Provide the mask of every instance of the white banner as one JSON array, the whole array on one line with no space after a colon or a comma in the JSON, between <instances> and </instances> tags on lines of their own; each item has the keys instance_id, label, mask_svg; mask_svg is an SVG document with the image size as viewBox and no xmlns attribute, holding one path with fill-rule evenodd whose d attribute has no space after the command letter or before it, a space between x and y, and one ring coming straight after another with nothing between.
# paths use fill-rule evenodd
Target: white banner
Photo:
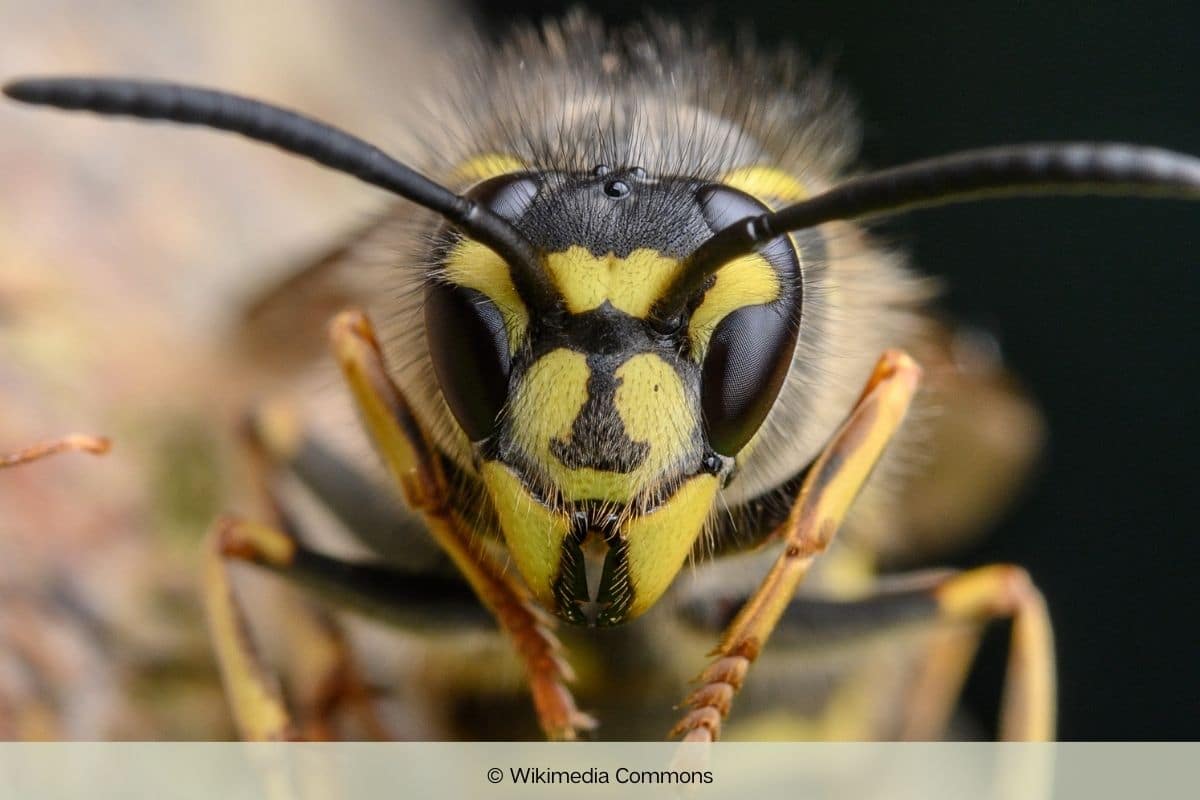
<instances>
[{"instance_id":1,"label":"white banner","mask_svg":"<svg viewBox=\"0 0 1200 800\"><path fill-rule=\"evenodd\" d=\"M1135 743L1000 744L980 743L895 744L766 744L734 743L682 748L671 743L460 743L311 744L170 743L0 744L0 797L25 800L202 799L341 800L415 798L671 798L739 798L937 800L1107 800L1200 797L1200 745Z\"/></svg>"}]
</instances>

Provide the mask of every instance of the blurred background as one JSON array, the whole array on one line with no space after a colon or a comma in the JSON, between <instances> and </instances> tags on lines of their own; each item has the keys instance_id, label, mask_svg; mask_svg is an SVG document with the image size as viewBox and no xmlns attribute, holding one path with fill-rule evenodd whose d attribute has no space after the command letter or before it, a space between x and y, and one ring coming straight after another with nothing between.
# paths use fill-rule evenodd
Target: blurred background
<instances>
[{"instance_id":1,"label":"blurred background","mask_svg":"<svg viewBox=\"0 0 1200 800\"><path fill-rule=\"evenodd\" d=\"M193 562L199 534L220 507L239 503L236 460L213 426L232 425L252 377L229 364L213 331L230 321L232 300L380 207L380 195L342 178L220 136L55 117L0 105L0 451L75 428L109 433L119 445L106 462L60 459L0 475L0 635L15 659L0 657L0 721L12 696L45 698L23 706L23 735L203 738L229 735L195 607ZM920 270L945 279L947 312L990 332L1047 417L1048 445L1025 492L987 537L954 560L960 566L1007 560L1027 566L1046 594L1057 629L1061 683L1060 734L1065 739L1192 739L1200 737L1200 639L1194 619L1200 558L1193 485L1200 476L1196 414L1200 228L1195 204L1109 199L1003 202L920 213L882 226L881 234L911 253ZM864 164L883 166L958 148L1037 139L1125 139L1200 154L1200 13L1184 4L1093 2L1037 4L739 2L584 3L613 23L640 18L648 10L704 20L728 35L746 23L764 44L793 43L833 68L858 100L865 123ZM447 3L193 0L173 4L0 1L0 76L39 72L123 72L231 87L300 108L387 143L415 90L436 79L420 48L473 17L493 31L579 4L550 2ZM1003 637L995 633L968 685L966 703L985 722L994 714L1003 664ZM87 623L93 608L105 608L105 626Z\"/></svg>"}]
</instances>

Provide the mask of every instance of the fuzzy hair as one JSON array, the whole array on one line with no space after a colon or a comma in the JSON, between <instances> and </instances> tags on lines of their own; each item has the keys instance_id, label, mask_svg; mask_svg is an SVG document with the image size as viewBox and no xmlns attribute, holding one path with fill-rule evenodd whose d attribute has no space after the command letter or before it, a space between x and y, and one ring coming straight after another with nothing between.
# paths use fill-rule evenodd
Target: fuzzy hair
<instances>
[{"instance_id":1,"label":"fuzzy hair","mask_svg":"<svg viewBox=\"0 0 1200 800\"><path fill-rule=\"evenodd\" d=\"M733 50L715 43L703 33L660 21L612 31L586 15L574 14L562 21L518 29L496 48L473 38L450 50L457 68L433 90L417 131L397 153L435 178L453 185L453 167L477 155L499 153L518 157L534 170L585 172L600 164L642 167L654 174L712 179L739 166L770 165L797 178L812 191L820 191L842 179L858 150L859 129L851 103L826 74L788 49L765 55L755 49ZM771 493L813 459L848 412L880 353L890 347L909 347L923 334L923 307L932 294L931 284L908 273L898 255L876 245L858 225L835 223L821 227L828 254L822 262L804 261L802 325L790 372L774 406L719 503L727 525L738 526L737 507L754 498L771 500ZM419 416L437 442L464 470L471 471L470 445L449 412L434 376L422 320L424 287L437 276L430 248L439 220L404 203L387 216L354 250L360 295L379 326L386 355ZM892 447L856 506L857 518L878 518L906 461L904 441Z\"/></svg>"}]
</instances>

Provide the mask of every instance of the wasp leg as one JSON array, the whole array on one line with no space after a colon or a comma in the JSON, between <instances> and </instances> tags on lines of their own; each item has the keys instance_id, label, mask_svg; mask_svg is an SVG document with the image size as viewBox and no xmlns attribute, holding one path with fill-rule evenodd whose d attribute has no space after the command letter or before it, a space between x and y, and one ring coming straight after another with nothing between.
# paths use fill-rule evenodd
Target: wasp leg
<instances>
[{"instance_id":1,"label":"wasp leg","mask_svg":"<svg viewBox=\"0 0 1200 800\"><path fill-rule=\"evenodd\" d=\"M339 623L327 610L310 602L291 587L281 586L279 600L287 608L277 616L286 654L282 662L285 667L284 678L296 719L294 725L301 739L320 741L333 739L339 710L357 711L367 736L377 740L390 740L377 715ZM260 413L248 415L242 428L241 440L250 459L251 473L258 494L271 523L295 539L303 539L302 533L293 522L278 494L277 485L285 460L277 450L296 437L284 433L299 430L293 415L277 407L264 407Z\"/></svg>"},{"instance_id":2,"label":"wasp leg","mask_svg":"<svg viewBox=\"0 0 1200 800\"><path fill-rule=\"evenodd\" d=\"M910 357L900 351L888 351L880 358L856 406L809 471L781 531L784 549L759 587L731 622L712 654L716 657L698 678L700 686L683 701L691 709L670 732L670 736L682 736L685 741L713 741L719 737L722 720L728 712L734 696L816 557L828 547L852 502L903 419L919 382L920 369Z\"/></svg>"},{"instance_id":3,"label":"wasp leg","mask_svg":"<svg viewBox=\"0 0 1200 800\"><path fill-rule=\"evenodd\" d=\"M331 741L343 738L341 720L343 710L361 724L348 735L352 738L366 738L376 741L394 740L378 715L371 690L362 674L339 620L325 610L308 603L300 603L300 614L290 609L282 616L288 650L286 679L289 697L295 708L300 737L307 741Z\"/></svg>"},{"instance_id":4,"label":"wasp leg","mask_svg":"<svg viewBox=\"0 0 1200 800\"><path fill-rule=\"evenodd\" d=\"M470 542L469 528L452 505L440 459L400 392L388 375L381 352L367 318L361 312L342 312L330 326L334 349L366 427L387 468L401 488L409 505L423 513L430 533L466 579L483 605L493 614L501 629L510 637L524 665L541 727L550 739L575 739L580 728L591 728L596 722L578 710L565 683L571 679L570 668L559 654L561 647L550 630L551 619L535 606L524 587L506 573L491 554Z\"/></svg>"},{"instance_id":5,"label":"wasp leg","mask_svg":"<svg viewBox=\"0 0 1200 800\"><path fill-rule=\"evenodd\" d=\"M437 631L452 627L458 630L474 628L484 630L491 628L491 618L469 587L459 580L442 576L403 572L385 565L347 562L311 550L283 529L226 516L222 532L222 551L225 556L261 566L335 604L404 629Z\"/></svg>"},{"instance_id":6,"label":"wasp leg","mask_svg":"<svg viewBox=\"0 0 1200 800\"><path fill-rule=\"evenodd\" d=\"M888 585L864 597L851 600L799 598L788 604L772 632L778 647L792 650L825 651L840 647L860 645L878 637L894 637L910 628L926 630L932 635L920 657L920 664L906 700L899 739L924 740L939 737L945 728L977 646L979 626L995 619L1012 618L1013 624L1000 731L1003 740L1050 740L1054 731L1055 687L1052 631L1042 596L1021 567L995 564L961 573L921 574L889 578ZM697 598L683 607L686 622L709 630L721 628L739 606L738 600Z\"/></svg>"},{"instance_id":7,"label":"wasp leg","mask_svg":"<svg viewBox=\"0 0 1200 800\"><path fill-rule=\"evenodd\" d=\"M941 619L978 623L1009 616L1012 620L1009 654L1002 705L1000 733L1003 739L1042 741L1053 739L1055 726L1056 692L1053 633L1044 598L1023 568L1011 565L993 565L972 570L948 579L933 590ZM931 658L927 671L927 683L936 683L937 664Z\"/></svg>"},{"instance_id":8,"label":"wasp leg","mask_svg":"<svg viewBox=\"0 0 1200 800\"><path fill-rule=\"evenodd\" d=\"M236 522L224 516L216 522L207 535L204 548L203 596L210 635L236 726L242 739L249 741L286 741L298 738L296 727L284 702L277 680L259 659L244 615L233 588L227 560L238 548ZM280 760L278 751L257 750L248 754L261 775L264 796L286 798L300 796Z\"/></svg>"},{"instance_id":9,"label":"wasp leg","mask_svg":"<svg viewBox=\"0 0 1200 800\"><path fill-rule=\"evenodd\" d=\"M249 415L244 431L247 443L261 465L260 475L290 474L339 521L347 534L369 551L405 572L459 574L436 543L431 540L422 519L404 508L388 489L319 439L306 433L289 407L275 403L259 406ZM274 508L279 509L271 479L266 478L263 489Z\"/></svg>"},{"instance_id":10,"label":"wasp leg","mask_svg":"<svg viewBox=\"0 0 1200 800\"><path fill-rule=\"evenodd\" d=\"M84 434L72 434L61 438L36 444L17 451L8 453L0 452L0 468L13 467L25 464L64 452L85 452L97 455L102 455L108 452L111 445L107 438Z\"/></svg>"},{"instance_id":11,"label":"wasp leg","mask_svg":"<svg viewBox=\"0 0 1200 800\"><path fill-rule=\"evenodd\" d=\"M260 406L248 416L242 432L258 491L274 532L245 533L234 555L274 570L290 581L287 611L280 622L287 651L287 686L296 711L297 727L308 740L333 738L341 708L354 713L361 725L359 733L378 740L389 740L339 622L326 609L290 592L305 588L333 602L404 628L492 628L491 618L456 572L447 577L432 575L434 569L446 563L444 555L430 542L418 518L405 519L393 499L389 505L380 501L381 487L303 433L289 407L275 403ZM300 479L326 507L334 512L353 539L380 538L380 532L365 533L363 526L373 525L403 545L404 556L381 565L344 563L315 551L307 545L313 540L279 493L284 475ZM277 539L275 550L258 546L269 536ZM286 562L279 559L280 552L292 554Z\"/></svg>"},{"instance_id":12,"label":"wasp leg","mask_svg":"<svg viewBox=\"0 0 1200 800\"><path fill-rule=\"evenodd\" d=\"M251 741L287 740L293 738L294 729L276 680L262 664L257 655L245 618L234 593L226 559L237 539L231 540L232 521L222 518L210 531L205 541L204 554L203 595L211 638L236 725L242 738Z\"/></svg>"},{"instance_id":13,"label":"wasp leg","mask_svg":"<svg viewBox=\"0 0 1200 800\"><path fill-rule=\"evenodd\" d=\"M239 728L246 739L292 737L299 727L292 724L273 680L260 665L230 586L224 560L236 560L261 566L335 604L407 629L492 629L492 619L469 588L459 580L448 577L405 573L380 565L347 563L310 550L283 529L226 516L219 522L213 534L209 552L211 570L207 588L210 621L218 657ZM321 618L302 616L288 623L301 626L295 633L306 638L323 657L308 665L317 677L304 683L312 689L307 704L311 723L303 726L305 733L320 739L327 735L333 706L347 700L367 710L364 722L371 736L382 736L382 729L366 702L366 687L359 681L339 632L321 628ZM311 662L313 648L305 648Z\"/></svg>"}]
</instances>

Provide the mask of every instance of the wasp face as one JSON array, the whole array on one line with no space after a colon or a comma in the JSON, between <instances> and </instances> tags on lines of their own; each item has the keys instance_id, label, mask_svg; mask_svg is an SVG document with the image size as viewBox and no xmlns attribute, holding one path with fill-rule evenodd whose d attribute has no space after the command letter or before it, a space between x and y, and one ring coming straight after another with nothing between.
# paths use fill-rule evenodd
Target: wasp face
<instances>
[{"instance_id":1,"label":"wasp face","mask_svg":"<svg viewBox=\"0 0 1200 800\"><path fill-rule=\"evenodd\" d=\"M799 328L799 258L789 239L775 240L760 253L730 262L692 299L683 318L668 326L652 321L651 310L691 252L716 229L767 210L759 201L729 186L679 177L657 178L640 169L596 168L591 174L513 173L483 182L469 196L514 223L538 249L559 297L554 308L534 308L520 295L503 260L486 247L446 232L441 248L442 279L426 290L426 324L436 373L449 408L474 444L479 469L514 561L538 599L570 622L613 625L643 613L667 589L703 530L719 490L769 410L787 373Z\"/></svg>"}]
</instances>

